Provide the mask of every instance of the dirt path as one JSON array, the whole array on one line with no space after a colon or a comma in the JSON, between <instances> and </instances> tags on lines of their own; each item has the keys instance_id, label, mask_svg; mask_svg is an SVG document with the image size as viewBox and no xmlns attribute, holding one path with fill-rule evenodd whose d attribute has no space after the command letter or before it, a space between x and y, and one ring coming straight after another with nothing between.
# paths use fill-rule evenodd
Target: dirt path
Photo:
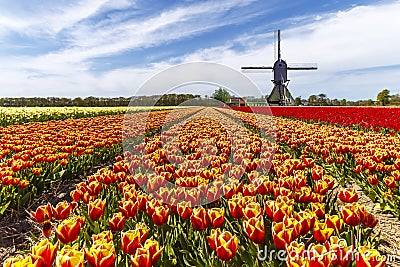
<instances>
[{"instance_id":1,"label":"dirt path","mask_svg":"<svg viewBox=\"0 0 400 267\"><path fill-rule=\"evenodd\" d=\"M89 170L82 175L59 183L48 189L34 200L33 203L24 210L22 210L11 215L4 216L0 222L0 267L7 257L16 256L19 251L30 250L31 246L34 242L35 237L41 237L41 228L33 221L28 213L28 211L36 210L38 206L50 203L54 205L64 200L71 201L69 193L74 189L76 184L85 180L87 176L95 173L100 169L104 167L112 167L112 162L108 162L105 164L94 167Z\"/></svg>"},{"instance_id":2,"label":"dirt path","mask_svg":"<svg viewBox=\"0 0 400 267\"><path fill-rule=\"evenodd\" d=\"M381 254L389 256L390 255L395 256L392 262L388 262L386 266L391 266L400 267L400 220L396 218L390 214L383 214L378 210L374 210L372 213L377 217L379 221L373 232L375 234L380 234L380 239L382 243L378 249L381 253ZM362 191L360 187L354 184L354 188L357 190L359 197L359 203L364 204L369 211L373 208L374 204Z\"/></svg>"}]
</instances>

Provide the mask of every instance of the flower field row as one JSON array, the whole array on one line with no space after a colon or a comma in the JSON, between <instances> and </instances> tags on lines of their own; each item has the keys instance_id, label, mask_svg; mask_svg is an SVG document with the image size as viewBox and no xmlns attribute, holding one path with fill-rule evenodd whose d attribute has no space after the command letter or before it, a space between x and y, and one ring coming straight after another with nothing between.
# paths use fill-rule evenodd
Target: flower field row
<instances>
[{"instance_id":1,"label":"flower field row","mask_svg":"<svg viewBox=\"0 0 400 267\"><path fill-rule=\"evenodd\" d=\"M132 113L141 112L150 110L154 111L170 109L172 107L147 107L142 107L6 107L0 107L0 126L4 127L15 124L20 124L32 122L43 122L53 120L75 119L93 117L99 116L123 114L127 112ZM180 107L174 107L175 109Z\"/></svg>"},{"instance_id":2,"label":"flower field row","mask_svg":"<svg viewBox=\"0 0 400 267\"><path fill-rule=\"evenodd\" d=\"M248 124L259 127L269 129L268 125L276 125L277 140L282 150L300 158L309 157L314 159L322 168L324 172L334 176L337 181L343 186L356 182L370 199L379 205L382 211L388 211L400 219L400 193L399 189L400 173L400 140L398 134L393 135L374 132L357 131L352 129L327 125L310 124L297 120L289 120L277 117L265 116L257 116L253 114L236 111L235 115Z\"/></svg>"},{"instance_id":3,"label":"flower field row","mask_svg":"<svg viewBox=\"0 0 400 267\"><path fill-rule=\"evenodd\" d=\"M4 213L7 208L16 209L22 208L38 194L42 193L46 188L57 182L82 172L90 167L104 162L121 153L121 146L123 126L123 122L136 121L129 128L130 133L136 136L142 136L153 127L162 127L170 110L147 113L131 113L126 121L124 115L116 115L77 119L70 119L62 121L34 122L21 125L13 125L0 129L0 215ZM177 115L186 116L196 109L187 109ZM154 122L149 126L148 121ZM174 120L179 118L171 118Z\"/></svg>"},{"instance_id":4,"label":"flower field row","mask_svg":"<svg viewBox=\"0 0 400 267\"><path fill-rule=\"evenodd\" d=\"M400 108L394 107L280 107L275 106L271 107L233 107L233 109L240 111L261 113L268 114L272 113L273 116L279 116L299 119L303 119L307 121L320 121L329 123L333 125L338 124L344 126L359 126L363 128L371 128L377 131L381 128L392 129L390 130L400 131Z\"/></svg>"},{"instance_id":5,"label":"flower field row","mask_svg":"<svg viewBox=\"0 0 400 267\"><path fill-rule=\"evenodd\" d=\"M289 138L307 129L307 124L296 124L291 120L281 119L273 120L269 117L207 108L191 114L187 111L181 110L168 115L174 123L160 131L148 131L145 138L134 140L134 132L124 131L124 138L129 139L124 152L124 158L118 156L112 170L104 168L77 185L70 195L72 200L54 205L44 205L31 212L32 219L42 226L43 236L39 242L34 244L30 253L7 259L3 266L95 266L321 266L384 266L386 260L376 249L378 239L370 234L378 222L372 212L358 202L358 195L354 189L340 187L341 177L331 172L318 152L298 153L302 144L293 141L309 138L307 130L302 138ZM324 142L319 149L323 149L329 136L320 136ZM152 120L156 125L147 129L159 128L156 120ZM265 129L253 130L260 127Z\"/></svg>"}]
</instances>

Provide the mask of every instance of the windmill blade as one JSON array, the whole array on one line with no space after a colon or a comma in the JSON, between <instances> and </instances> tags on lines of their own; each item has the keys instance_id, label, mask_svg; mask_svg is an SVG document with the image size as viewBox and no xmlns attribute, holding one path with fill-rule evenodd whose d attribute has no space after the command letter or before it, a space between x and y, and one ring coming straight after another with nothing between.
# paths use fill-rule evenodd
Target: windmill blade
<instances>
[{"instance_id":1,"label":"windmill blade","mask_svg":"<svg viewBox=\"0 0 400 267\"><path fill-rule=\"evenodd\" d=\"M269 66L268 67L264 66L260 66L262 67L241 67L242 72L245 73L266 73L268 69L269 70L271 70L274 68Z\"/></svg>"},{"instance_id":2,"label":"windmill blade","mask_svg":"<svg viewBox=\"0 0 400 267\"><path fill-rule=\"evenodd\" d=\"M287 69L290 70L314 70L318 69L318 67L316 63L289 63Z\"/></svg>"}]
</instances>

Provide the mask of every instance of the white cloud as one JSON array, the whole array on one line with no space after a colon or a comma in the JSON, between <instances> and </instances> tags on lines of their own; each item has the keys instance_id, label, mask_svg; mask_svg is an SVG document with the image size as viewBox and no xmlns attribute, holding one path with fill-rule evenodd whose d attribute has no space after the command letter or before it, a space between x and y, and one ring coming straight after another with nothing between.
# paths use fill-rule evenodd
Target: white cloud
<instances>
[{"instance_id":1,"label":"white cloud","mask_svg":"<svg viewBox=\"0 0 400 267\"><path fill-rule=\"evenodd\" d=\"M83 0L81 1L68 1L64 4L57 2L43 2L37 3L36 1L28 2L22 9L17 3L13 7L13 3L9 3L0 9L0 29L4 33L7 31L13 31L23 35L40 37L42 35L54 36L61 31L72 26L76 23L93 15L103 6L109 5L109 0Z\"/></svg>"}]
</instances>

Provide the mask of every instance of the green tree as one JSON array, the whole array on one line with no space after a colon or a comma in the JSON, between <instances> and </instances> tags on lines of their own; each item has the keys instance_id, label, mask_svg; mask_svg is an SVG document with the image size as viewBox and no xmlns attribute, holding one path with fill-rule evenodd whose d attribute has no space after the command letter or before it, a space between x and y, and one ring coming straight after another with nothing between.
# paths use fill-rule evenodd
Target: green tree
<instances>
[{"instance_id":1,"label":"green tree","mask_svg":"<svg viewBox=\"0 0 400 267\"><path fill-rule=\"evenodd\" d=\"M226 90L220 87L219 89L215 90L215 91L212 96L213 98L222 102L225 103L229 100L230 96L229 92Z\"/></svg>"},{"instance_id":2,"label":"green tree","mask_svg":"<svg viewBox=\"0 0 400 267\"><path fill-rule=\"evenodd\" d=\"M317 99L317 96L315 95L311 95L310 97L309 95L308 101L308 105L310 106L314 106Z\"/></svg>"},{"instance_id":3,"label":"green tree","mask_svg":"<svg viewBox=\"0 0 400 267\"><path fill-rule=\"evenodd\" d=\"M294 105L298 106L302 104L302 102L301 97L296 97L294 100Z\"/></svg>"},{"instance_id":4,"label":"green tree","mask_svg":"<svg viewBox=\"0 0 400 267\"><path fill-rule=\"evenodd\" d=\"M390 102L390 91L387 89L386 89L382 90L382 91L378 93L377 97L377 101L383 106L385 106L389 104Z\"/></svg>"}]
</instances>

